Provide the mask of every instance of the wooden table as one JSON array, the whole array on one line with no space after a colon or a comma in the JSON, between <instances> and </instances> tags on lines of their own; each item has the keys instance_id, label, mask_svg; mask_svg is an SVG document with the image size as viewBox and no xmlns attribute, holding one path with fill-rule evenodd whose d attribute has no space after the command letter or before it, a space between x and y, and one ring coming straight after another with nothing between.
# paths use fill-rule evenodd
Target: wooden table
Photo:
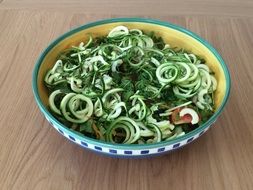
<instances>
[{"instance_id":1,"label":"wooden table","mask_svg":"<svg viewBox=\"0 0 253 190\"><path fill-rule=\"evenodd\" d=\"M72 2L68 0L21 0L0 0L0 189L5 190L40 190L50 189L55 190L74 189L119 190L129 189L134 190L164 190L174 189L201 190L212 190L227 189L231 190L248 189L253 189L253 55L253 0L247 0L186 0L179 0L175 2L163 0L134 1L112 0L97 1L93 0L76 0ZM72 28L88 22L104 18L132 16L150 17L174 23L185 27L195 32L213 44L222 55L230 70L232 79L232 86L230 99L223 113L210 131L192 144L174 152L163 156L146 159L115 159L97 155L83 149L67 140L56 132L48 123L40 112L34 100L31 88L31 75L36 59L49 42L59 35Z\"/></svg>"}]
</instances>

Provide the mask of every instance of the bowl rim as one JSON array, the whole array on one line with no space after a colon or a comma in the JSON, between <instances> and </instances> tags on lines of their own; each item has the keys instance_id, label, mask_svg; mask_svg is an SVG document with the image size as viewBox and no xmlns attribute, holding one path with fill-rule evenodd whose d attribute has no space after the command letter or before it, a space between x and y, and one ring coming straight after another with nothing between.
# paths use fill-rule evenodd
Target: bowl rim
<instances>
[{"instance_id":1,"label":"bowl rim","mask_svg":"<svg viewBox=\"0 0 253 190\"><path fill-rule=\"evenodd\" d=\"M231 80L229 71L224 61L220 55L212 45L208 42L196 34L183 27L170 23L170 22L147 18L131 17L123 17L121 18L114 18L99 20L94 22L90 22L70 30L67 32L61 35L50 43L42 52L36 62L32 75L32 88L35 99L40 109L46 117L47 115L53 123L57 124L57 128L63 131L67 131L66 133L71 136L82 141L98 146L120 149L133 149L131 150L147 149L163 147L173 144L180 143L180 142L193 137L210 126L213 122L214 123L223 110L226 103L227 103L230 91L231 85ZM102 141L85 136L75 131L70 129L57 120L49 111L44 105L39 95L37 81L38 72L43 61L45 56L50 52L53 47L66 38L80 31L93 27L100 25L114 23L118 22L137 22L158 25L174 29L187 35L193 38L201 43L208 48L217 59L221 65L222 68L225 75L226 83L225 95L223 100L220 106L216 112L203 124L197 128L190 132L178 138L166 141L162 141L157 143L147 144L118 144Z\"/></svg>"}]
</instances>

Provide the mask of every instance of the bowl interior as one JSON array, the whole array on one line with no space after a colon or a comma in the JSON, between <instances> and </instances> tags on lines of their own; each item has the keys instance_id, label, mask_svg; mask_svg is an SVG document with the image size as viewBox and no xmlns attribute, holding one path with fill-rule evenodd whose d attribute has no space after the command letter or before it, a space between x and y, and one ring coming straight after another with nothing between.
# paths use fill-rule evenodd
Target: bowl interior
<instances>
[{"instance_id":1,"label":"bowl interior","mask_svg":"<svg viewBox=\"0 0 253 190\"><path fill-rule=\"evenodd\" d=\"M44 105L48 108L48 92L45 86L44 87L43 79L46 73L54 64L56 60L57 55L62 51L67 48L73 45L78 45L81 41L86 42L90 34L94 37L99 36L103 36L107 34L114 27L119 25L123 25L129 28L137 28L147 32L154 31L156 35L161 36L165 42L169 44L173 47L185 48L185 49L203 57L206 61L206 64L215 72L215 76L218 82L217 89L215 93L215 107L217 111L222 102L225 97L226 85L225 75L221 65L217 58L204 44L185 33L172 28L170 28L156 24L139 22L118 22L116 23L111 23L95 26L72 33L51 48L44 58L39 68L37 84L38 88L39 95Z\"/></svg>"}]
</instances>

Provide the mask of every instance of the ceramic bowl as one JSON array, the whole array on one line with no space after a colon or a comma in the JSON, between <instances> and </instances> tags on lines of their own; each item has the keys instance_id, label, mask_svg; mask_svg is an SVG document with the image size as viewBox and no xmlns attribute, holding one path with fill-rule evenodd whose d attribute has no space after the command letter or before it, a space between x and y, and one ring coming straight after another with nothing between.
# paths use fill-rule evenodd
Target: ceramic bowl
<instances>
[{"instance_id":1,"label":"ceramic bowl","mask_svg":"<svg viewBox=\"0 0 253 190\"><path fill-rule=\"evenodd\" d=\"M198 138L207 131L220 115L228 99L230 88L230 76L226 65L221 57L215 49L206 41L192 32L179 26L166 22L151 19L139 18L117 18L111 19L103 20L83 25L64 34L52 42L41 54L34 68L32 82L34 97L41 111L52 126L62 135L71 141L85 148L96 152L119 157L145 157L151 155L156 155L171 151L179 148L190 143ZM48 110L48 92L44 85L43 78L46 72L55 62L58 53L72 45L76 45L88 38L89 34L96 36L106 35L111 29L118 25L123 25L129 28L137 28L146 31L154 31L157 35L162 37L164 41L168 43L172 46L181 47L203 57L206 61L209 67L213 70L218 81L218 86L215 95L215 104L216 110L213 116L201 126L185 135L172 140L152 144L138 145L137 144L131 145L114 144L100 141L82 135L68 128L58 121Z\"/></svg>"}]
</instances>

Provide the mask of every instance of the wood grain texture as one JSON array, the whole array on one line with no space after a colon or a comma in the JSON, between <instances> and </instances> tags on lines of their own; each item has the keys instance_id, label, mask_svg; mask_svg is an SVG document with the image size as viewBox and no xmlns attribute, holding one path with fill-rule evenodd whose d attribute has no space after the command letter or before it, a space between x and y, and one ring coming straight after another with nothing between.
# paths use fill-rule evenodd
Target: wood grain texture
<instances>
[{"instance_id":1,"label":"wood grain texture","mask_svg":"<svg viewBox=\"0 0 253 190\"><path fill-rule=\"evenodd\" d=\"M134 16L139 15L143 16L150 15L202 15L225 16L253 16L253 1L251 0L183 0L176 0L178 1L170 0L128 0L101 0L103 1L95 0L71 0L73 1L65 0L3 0L1 8L6 9L19 9L38 10L45 9L53 11L58 10L71 12L75 12L90 14L116 14L114 15L122 14L130 16Z\"/></svg>"},{"instance_id":2,"label":"wood grain texture","mask_svg":"<svg viewBox=\"0 0 253 190\"><path fill-rule=\"evenodd\" d=\"M252 103L253 85L252 64L253 56L252 52L253 46L253 19L251 14L241 10L242 6L250 8L252 1L244 1L232 17L212 15L204 12L200 16L195 14L190 7L186 10L192 12L188 16L181 14L166 14L162 8L160 16L158 11L153 14L148 14L141 10L138 16L150 17L172 22L185 27L195 32L212 43L222 55L231 72L232 86L230 99L223 113L211 129L199 139L188 146L166 155L145 159L115 159L97 155L69 142L52 128L41 114L34 100L31 88L31 74L36 60L41 52L51 40L73 27L98 19L131 15L124 10L121 14L110 6L101 12L68 12L61 7L57 9L57 1L43 3L36 1L37 5L28 0L19 1L11 0L4 0L0 5L0 134L0 189L7 190L43 190L47 189L58 190L80 189L107 190L129 189L134 190L170 189L185 190L220 190L227 189L231 190L252 189L253 183L253 108ZM233 0L231 5L226 6L227 0L221 1L227 11L230 6L239 4L239 0ZM38 8L42 3L44 7L53 5L55 11ZM131 6L124 1L115 1L116 4L120 2L127 7ZM202 3L207 7L211 3L206 0ZM86 6L100 10L91 3Z\"/></svg>"}]
</instances>

